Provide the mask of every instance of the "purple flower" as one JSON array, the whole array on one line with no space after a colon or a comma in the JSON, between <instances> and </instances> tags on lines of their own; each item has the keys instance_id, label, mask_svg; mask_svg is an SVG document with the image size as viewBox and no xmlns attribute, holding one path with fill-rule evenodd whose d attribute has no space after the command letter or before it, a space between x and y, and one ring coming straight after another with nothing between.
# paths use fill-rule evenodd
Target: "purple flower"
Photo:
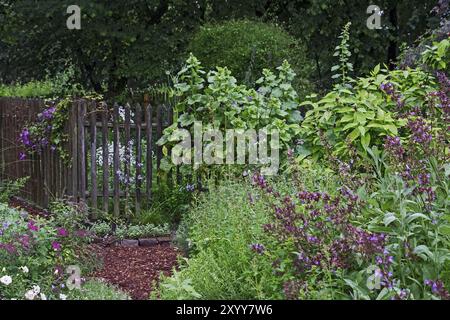
<instances>
[{"instance_id":1,"label":"purple flower","mask_svg":"<svg viewBox=\"0 0 450 320\"><path fill-rule=\"evenodd\" d=\"M24 249L29 249L30 247L30 236L28 235L23 235L19 237L19 241Z\"/></svg>"},{"instance_id":2,"label":"purple flower","mask_svg":"<svg viewBox=\"0 0 450 320\"><path fill-rule=\"evenodd\" d=\"M397 109L401 109L404 107L405 103L402 96L396 92L396 91L393 84L390 82L386 83L384 83L380 85L380 89L386 93L387 95L391 97L392 101L395 101L397 106Z\"/></svg>"},{"instance_id":3,"label":"purple flower","mask_svg":"<svg viewBox=\"0 0 450 320\"><path fill-rule=\"evenodd\" d=\"M13 254L17 252L17 251L16 247L13 244L9 243L5 243L7 244L0 243L0 247L1 249L5 249L9 254Z\"/></svg>"},{"instance_id":4,"label":"purple flower","mask_svg":"<svg viewBox=\"0 0 450 320\"><path fill-rule=\"evenodd\" d=\"M412 133L412 141L413 141L418 144L426 146L430 143L432 139L431 128L425 121L423 118L419 117L414 120L410 119L409 118L408 125L408 126Z\"/></svg>"},{"instance_id":5,"label":"purple flower","mask_svg":"<svg viewBox=\"0 0 450 320\"><path fill-rule=\"evenodd\" d=\"M313 236L307 236L307 241L310 243L315 244L319 243L319 239L317 237Z\"/></svg>"},{"instance_id":6,"label":"purple flower","mask_svg":"<svg viewBox=\"0 0 450 320\"><path fill-rule=\"evenodd\" d=\"M404 150L401 144L401 141L399 137L395 137L387 136L385 139L384 148L397 159L402 159L404 155Z\"/></svg>"},{"instance_id":7,"label":"purple flower","mask_svg":"<svg viewBox=\"0 0 450 320\"><path fill-rule=\"evenodd\" d=\"M26 156L24 152L20 152L19 155L19 160L25 160L26 158Z\"/></svg>"},{"instance_id":8,"label":"purple flower","mask_svg":"<svg viewBox=\"0 0 450 320\"><path fill-rule=\"evenodd\" d=\"M29 128L24 128L20 134L19 141L24 145L28 147L29 146L31 146L30 133L28 129Z\"/></svg>"},{"instance_id":9,"label":"purple flower","mask_svg":"<svg viewBox=\"0 0 450 320\"><path fill-rule=\"evenodd\" d=\"M58 228L57 231L57 235L61 237L67 237L69 235L68 231L64 228Z\"/></svg>"},{"instance_id":10,"label":"purple flower","mask_svg":"<svg viewBox=\"0 0 450 320\"><path fill-rule=\"evenodd\" d=\"M56 107L53 106L46 109L42 112L41 116L43 119L48 120L52 119L56 110Z\"/></svg>"},{"instance_id":11,"label":"purple flower","mask_svg":"<svg viewBox=\"0 0 450 320\"><path fill-rule=\"evenodd\" d=\"M428 185L430 182L430 176L432 176L428 173L424 174L426 173L421 173L420 175L419 173L418 179L419 185L422 186Z\"/></svg>"},{"instance_id":12,"label":"purple flower","mask_svg":"<svg viewBox=\"0 0 450 320\"><path fill-rule=\"evenodd\" d=\"M39 227L35 224L35 222L31 220L31 221L28 222L28 226L27 224L29 230L32 231L36 232L39 231Z\"/></svg>"},{"instance_id":13,"label":"purple flower","mask_svg":"<svg viewBox=\"0 0 450 320\"><path fill-rule=\"evenodd\" d=\"M250 249L260 255L261 255L265 252L265 248L264 245L257 243L250 245Z\"/></svg>"},{"instance_id":14,"label":"purple flower","mask_svg":"<svg viewBox=\"0 0 450 320\"><path fill-rule=\"evenodd\" d=\"M437 280L435 281L427 279L424 283L427 286L431 288L432 293L440 297L441 299L448 300L450 299L450 295L448 291L446 290L442 281L441 280Z\"/></svg>"}]
</instances>

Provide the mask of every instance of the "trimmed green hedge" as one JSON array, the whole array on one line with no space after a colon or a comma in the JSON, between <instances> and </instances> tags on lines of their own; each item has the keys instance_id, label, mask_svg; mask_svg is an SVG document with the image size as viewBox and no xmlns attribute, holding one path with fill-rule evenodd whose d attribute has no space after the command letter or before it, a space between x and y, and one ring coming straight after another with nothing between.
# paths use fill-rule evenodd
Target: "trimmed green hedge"
<instances>
[{"instance_id":1,"label":"trimmed green hedge","mask_svg":"<svg viewBox=\"0 0 450 320\"><path fill-rule=\"evenodd\" d=\"M308 86L307 79L312 68L310 63L306 61L305 48L293 37L277 25L254 21L244 20L237 20L216 24L208 24L202 27L193 37L188 48L202 63L206 70L213 69L217 66L227 67L240 82L244 81L248 84L253 84L261 75L261 71L265 68L273 69L282 64L283 60L287 59L298 76L297 87L304 88Z\"/></svg>"}]
</instances>

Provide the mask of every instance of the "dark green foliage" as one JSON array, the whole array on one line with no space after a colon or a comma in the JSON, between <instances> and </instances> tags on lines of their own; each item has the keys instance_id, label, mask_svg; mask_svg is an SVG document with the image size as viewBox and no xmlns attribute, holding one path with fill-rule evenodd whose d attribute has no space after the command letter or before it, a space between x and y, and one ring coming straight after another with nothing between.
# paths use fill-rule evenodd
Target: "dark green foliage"
<instances>
[{"instance_id":1,"label":"dark green foliage","mask_svg":"<svg viewBox=\"0 0 450 320\"><path fill-rule=\"evenodd\" d=\"M21 188L25 185L27 178L20 178L22 179L14 180L15 181L7 180L1 180L0 183L0 203L7 203L9 200L11 196L16 195Z\"/></svg>"},{"instance_id":2,"label":"dark green foliage","mask_svg":"<svg viewBox=\"0 0 450 320\"><path fill-rule=\"evenodd\" d=\"M305 47L280 27L276 25L257 21L246 20L230 21L219 24L208 24L202 27L193 37L188 47L188 51L192 52L202 63L206 69L212 70L219 66L228 68L238 81L248 84L253 84L262 75L261 71L265 68L274 69L287 59L300 79L306 80L311 70L311 63L305 59Z\"/></svg>"},{"instance_id":3,"label":"dark green foliage","mask_svg":"<svg viewBox=\"0 0 450 320\"><path fill-rule=\"evenodd\" d=\"M67 7L73 3L68 1L50 0L37 2L24 0L14 1L5 0L0 2L0 47L3 53L0 57L1 80L8 82L16 80L28 81L32 79L42 79L44 70L48 70L51 75L61 71L71 64L75 65L76 77L87 87L101 93L117 94L123 91L127 85L131 86L164 77L166 71L171 65L176 64L177 56L174 52L180 52L192 27L196 25L200 14L190 1L161 1L157 0L143 1L139 0L98 2L83 0L76 3L81 9L81 30L69 30L66 26L66 20L69 16L66 12Z\"/></svg>"},{"instance_id":4,"label":"dark green foliage","mask_svg":"<svg viewBox=\"0 0 450 320\"><path fill-rule=\"evenodd\" d=\"M155 225L168 224L173 225L179 223L180 220L184 213L186 213L190 207L190 203L193 198L194 194L186 189L186 187L180 185L169 187L166 185L161 185L153 194L149 207L138 215L134 217L134 222L141 224L157 224Z\"/></svg>"},{"instance_id":5,"label":"dark green foliage","mask_svg":"<svg viewBox=\"0 0 450 320\"><path fill-rule=\"evenodd\" d=\"M140 89L165 79L165 71L177 69L185 56L187 44L199 27L209 22L219 22L231 19L256 19L277 24L294 36L296 40L307 47L308 58L314 61L315 71L308 74L309 64L305 73L320 88L330 86L330 69L333 64L331 54L341 27L350 20L354 27L352 42L354 52L352 62L356 71L366 71L377 63L395 60L402 43L410 44L428 28L439 22L439 17L429 15L437 0L403 0L399 1L385 0L377 2L383 12L381 30L370 30L366 27L367 7L372 3L368 1L347 1L325 0L307 2L303 0L260 0L243 1L203 0L195 2L184 0L141 0L97 2L86 0L77 1L82 13L82 30L70 30L66 29L67 8L73 2L57 0L36 1L20 0L1 0L0 8L0 81L10 83L16 81L27 82L33 79L42 80L45 69L52 76L74 64L76 77L87 89L92 89L99 93L120 94L127 88ZM291 57L304 57L300 50ZM251 32L244 32L242 38L248 37ZM246 73L249 65L238 72ZM218 48L224 48L223 43L218 43ZM255 35L261 33L253 27Z\"/></svg>"}]
</instances>

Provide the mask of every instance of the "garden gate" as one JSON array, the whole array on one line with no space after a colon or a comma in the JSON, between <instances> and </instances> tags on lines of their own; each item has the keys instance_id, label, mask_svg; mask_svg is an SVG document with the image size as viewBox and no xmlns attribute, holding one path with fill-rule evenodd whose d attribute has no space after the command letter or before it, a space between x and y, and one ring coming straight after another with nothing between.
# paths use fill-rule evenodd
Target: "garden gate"
<instances>
[{"instance_id":1,"label":"garden gate","mask_svg":"<svg viewBox=\"0 0 450 320\"><path fill-rule=\"evenodd\" d=\"M153 185L162 183L155 173L160 167L162 156L162 149L155 144L161 136L164 128L172 123L173 113L171 107L161 104L154 107L147 100L142 103L128 103L124 105L84 100L75 100L68 108L68 117L63 130L67 139L62 143L68 155L64 157L50 145L30 154L27 158L20 160L18 155L25 150L19 140L20 133L27 124L39 121L39 114L43 111L45 104L41 99L0 98L0 149L1 153L0 180L29 177L21 193L22 197L46 208L52 199L68 196L74 200L87 202L91 208L107 212L112 210L117 217L121 210L132 210L139 213L143 200L151 200Z\"/></svg>"}]
</instances>

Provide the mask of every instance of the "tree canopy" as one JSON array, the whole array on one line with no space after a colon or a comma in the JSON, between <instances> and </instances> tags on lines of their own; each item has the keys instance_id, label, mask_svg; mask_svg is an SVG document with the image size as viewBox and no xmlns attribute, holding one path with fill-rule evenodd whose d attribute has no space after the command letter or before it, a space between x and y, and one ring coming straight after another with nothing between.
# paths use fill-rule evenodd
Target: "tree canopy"
<instances>
[{"instance_id":1,"label":"tree canopy","mask_svg":"<svg viewBox=\"0 0 450 320\"><path fill-rule=\"evenodd\" d=\"M0 75L2 82L26 81L56 74L71 65L75 67L77 80L92 90L113 95L122 92L126 87L140 88L165 80L167 71L177 69L187 56L187 46L196 31L207 23L243 18L278 24L305 46L310 59L314 62L315 70L309 76L319 89L330 85L330 68L332 64L332 55L340 29L347 22L352 21L352 33L353 62L356 70L365 71L377 61L392 62L398 54L402 43L412 44L417 37L431 27L437 25L438 21L430 12L436 4L436 0L380 0L378 4L382 10L382 30L371 30L366 27L368 1L321 0L317 1L303 0L251 0L247 1L231 0L156 0L102 1L80 0L76 2L81 9L81 30L70 30L65 26L69 15L66 11L71 2L58 0L33 1L25 0L0 0Z\"/></svg>"}]
</instances>

